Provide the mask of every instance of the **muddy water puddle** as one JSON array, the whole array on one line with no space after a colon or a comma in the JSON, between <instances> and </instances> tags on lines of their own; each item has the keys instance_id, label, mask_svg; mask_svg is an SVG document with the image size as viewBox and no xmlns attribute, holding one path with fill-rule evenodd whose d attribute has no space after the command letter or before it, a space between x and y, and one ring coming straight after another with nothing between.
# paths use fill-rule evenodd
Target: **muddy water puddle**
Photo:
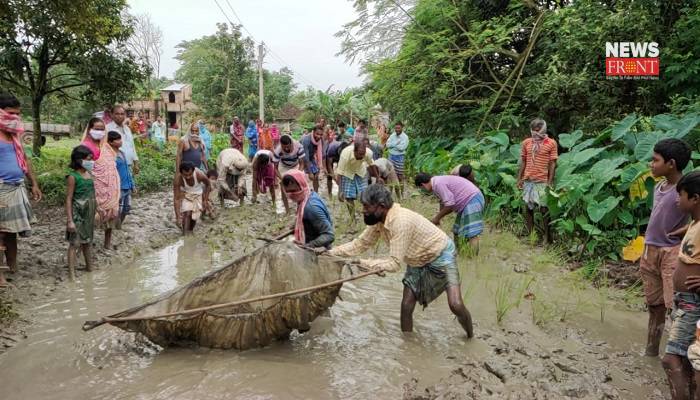
<instances>
[{"instance_id":1,"label":"muddy water puddle","mask_svg":"<svg viewBox=\"0 0 700 400\"><path fill-rule=\"evenodd\" d=\"M642 353L645 314L618 310L611 306L606 311L606 322L600 323L596 306L579 306L568 324L576 333L585 328L586 334L557 335L533 325L530 304L525 302L507 315L502 326L495 322L494 291L498 284L497 271L501 263L493 263L488 255L462 265L463 279L473 281L467 302L476 322L477 339L466 341L462 330L449 311L445 297L441 297L424 310L416 308L414 334L402 335L399 328L399 309L402 291L401 274L389 275L385 278L373 277L344 285L339 300L327 313L313 322L311 330L303 335L293 334L289 341L276 343L266 348L243 352L190 348L162 349L134 335L106 325L86 333L81 330L81 323L137 305L159 294L184 284L201 274L226 262L223 256L196 237L182 240L122 267L116 265L84 276L35 310L37 322L25 340L0 357L0 376L4 399L149 399L237 398L260 399L313 398L400 398L405 382L415 377L424 385L434 384L447 375L466 357L479 360L494 354L489 338L507 339L506 331L515 331L533 352L563 350L583 353L577 368L586 370L585 347L598 346L609 352ZM656 389L627 378L626 364L611 367L612 380L631 398L645 398ZM633 356L637 374L651 376L660 373L658 361Z\"/></svg>"}]
</instances>

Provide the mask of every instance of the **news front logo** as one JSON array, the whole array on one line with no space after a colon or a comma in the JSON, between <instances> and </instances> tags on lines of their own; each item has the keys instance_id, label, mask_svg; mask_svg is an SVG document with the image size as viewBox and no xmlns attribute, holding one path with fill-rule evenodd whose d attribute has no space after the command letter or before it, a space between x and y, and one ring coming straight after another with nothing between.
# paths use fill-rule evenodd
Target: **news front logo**
<instances>
[{"instance_id":1,"label":"news front logo","mask_svg":"<svg viewBox=\"0 0 700 400\"><path fill-rule=\"evenodd\" d=\"M605 67L607 79L658 79L659 73L659 47L657 42L606 42L606 56Z\"/></svg>"}]
</instances>

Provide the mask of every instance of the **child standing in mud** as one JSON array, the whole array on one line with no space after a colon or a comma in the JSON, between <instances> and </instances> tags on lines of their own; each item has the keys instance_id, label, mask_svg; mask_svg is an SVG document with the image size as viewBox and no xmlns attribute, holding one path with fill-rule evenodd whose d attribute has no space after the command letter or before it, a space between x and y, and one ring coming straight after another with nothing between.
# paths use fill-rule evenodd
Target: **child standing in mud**
<instances>
[{"instance_id":1,"label":"child standing in mud","mask_svg":"<svg viewBox=\"0 0 700 400\"><path fill-rule=\"evenodd\" d=\"M682 172L690 160L691 150L685 142L677 139L665 139L658 142L654 148L650 169L653 176L664 178L654 187L652 211L645 236L645 249L640 261L640 272L644 286L644 291L649 315L647 344L645 354L652 357L658 356L660 342L667 312L673 307L673 272L676 266L681 239L688 221L688 214L678 207L679 194L676 189L676 185L682 177Z\"/></svg>"},{"instance_id":2,"label":"child standing in mud","mask_svg":"<svg viewBox=\"0 0 700 400\"><path fill-rule=\"evenodd\" d=\"M118 226L120 229L126 217L130 213L131 205L131 199L132 193L135 189L134 181L131 173L129 169L125 154L121 149L122 143L122 139L121 134L115 131L110 131L108 134L108 143L114 151L116 155L116 166L120 179L119 217L119 222Z\"/></svg>"},{"instance_id":3,"label":"child standing in mud","mask_svg":"<svg viewBox=\"0 0 700 400\"><path fill-rule=\"evenodd\" d=\"M700 318L700 171L695 171L686 175L675 185L679 195L679 209L691 215L692 221L688 227L685 235L681 242L677 265L673 275L674 302L671 317L672 323L666 348L662 363L668 379L673 400L682 400L689 399L692 382L692 368L688 361L688 349L695 338L696 325ZM700 380L700 371L695 370L695 382ZM700 391L696 391L694 399L700 399Z\"/></svg>"},{"instance_id":4,"label":"child standing in mud","mask_svg":"<svg viewBox=\"0 0 700 400\"><path fill-rule=\"evenodd\" d=\"M66 239L69 243L67 257L70 277L73 281L75 277L75 267L77 263L77 252L82 249L87 271L92 271L91 249L94 237L94 225L96 209L96 203L93 179L91 174L94 164L92 151L86 146L80 145L72 150L70 166L72 170L66 177L67 186L65 207L67 216Z\"/></svg>"}]
</instances>

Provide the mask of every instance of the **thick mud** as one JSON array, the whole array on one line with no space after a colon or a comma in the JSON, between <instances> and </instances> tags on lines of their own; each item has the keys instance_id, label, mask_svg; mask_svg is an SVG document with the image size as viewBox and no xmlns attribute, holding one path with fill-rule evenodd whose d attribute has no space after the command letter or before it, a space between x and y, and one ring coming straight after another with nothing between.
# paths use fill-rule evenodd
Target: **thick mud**
<instances>
[{"instance_id":1,"label":"thick mud","mask_svg":"<svg viewBox=\"0 0 700 400\"><path fill-rule=\"evenodd\" d=\"M172 207L167 193L138 198L138 208L123 231L116 234L117 251L100 252L97 271L79 275L77 282L68 282L65 268L62 212L54 210L55 217L43 216L36 237L22 242L20 264L26 269L15 277L12 293L25 323L18 325L27 333L5 331L14 346L0 356L0 374L4 399L36 398L83 399L299 398L512 399L608 398L615 399L664 399L667 392L659 360L642 356L646 326L646 314L628 309L613 289L593 289L552 254L525 245L508 233L490 232L483 237L481 254L473 259L459 258L465 301L475 320L475 339L468 341L442 296L423 310L415 310L415 333L402 335L398 324L402 286L400 273L345 284L335 305L311 324L311 330L303 334L293 333L289 341L276 343L261 349L241 352L193 348L161 348L140 337L107 325L86 333L80 329L83 321L99 318L146 301L263 244L256 237L271 237L293 220L274 212L269 204L240 206L222 211L218 221L197 226L196 236L181 239L172 220ZM350 239L345 206L334 201L332 207L340 244ZM403 203L430 215L437 205L418 196ZM44 266L35 264L43 253Z\"/></svg>"},{"instance_id":2,"label":"thick mud","mask_svg":"<svg viewBox=\"0 0 700 400\"><path fill-rule=\"evenodd\" d=\"M12 286L6 289L1 289L0 296L3 300L11 303L15 311L19 311L19 317L8 324L0 324L0 354L26 337L27 328L35 319L32 309L35 304L54 298L56 291L62 292L70 282L67 267L65 233L65 211L61 208L36 208L37 223L33 225L32 237L19 239L19 272L6 275ZM95 230L94 263L96 272L109 268L123 268L129 265L138 257L160 249L181 237L180 229L175 225L171 191L163 191L133 198L133 208L122 229L114 231L112 240L113 250L103 249L103 231ZM239 256L261 244L254 238L272 236L291 223L280 215L283 209L273 210L272 206L263 199L259 205L260 209L246 208L238 210L235 204L227 202L227 206L237 210L220 209L216 221L205 219L197 225L196 234L208 247L224 249L227 257ZM81 254L76 274L79 283L86 272ZM255 218L255 213L265 213L266 218ZM228 239L236 239L235 245Z\"/></svg>"}]
</instances>

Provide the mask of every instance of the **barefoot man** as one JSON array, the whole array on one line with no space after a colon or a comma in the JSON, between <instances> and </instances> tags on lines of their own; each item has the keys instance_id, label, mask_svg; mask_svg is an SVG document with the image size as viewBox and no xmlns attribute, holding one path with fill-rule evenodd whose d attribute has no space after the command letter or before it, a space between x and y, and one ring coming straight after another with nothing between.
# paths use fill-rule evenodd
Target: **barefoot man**
<instances>
[{"instance_id":1,"label":"barefoot man","mask_svg":"<svg viewBox=\"0 0 700 400\"><path fill-rule=\"evenodd\" d=\"M356 142L342 150L337 168L334 172L336 176L336 182L339 186L339 196L342 196L347 205L348 211L351 217L351 222L354 230L355 222L355 215L354 200L358 198L366 188L367 180L366 176L369 169L369 175L377 179L377 183L384 183L373 160L372 151L366 148L364 142Z\"/></svg>"},{"instance_id":2,"label":"barefoot man","mask_svg":"<svg viewBox=\"0 0 700 400\"><path fill-rule=\"evenodd\" d=\"M373 183L363 192L360 199L363 206L364 222L368 226L357 239L329 251L330 255L349 257L357 256L376 245L377 241L383 238L388 242L389 254L381 258L360 260L362 266L371 269L393 272L399 271L402 264L407 264L407 269L403 279L404 288L401 306L401 330L410 333L413 329L413 312L417 301L425 307L446 290L450 310L457 318L469 338L473 337L473 328L470 313L462 302L459 274L456 263L456 252L454 242L440 229L423 216L393 202L390 190L383 185Z\"/></svg>"}]
</instances>

